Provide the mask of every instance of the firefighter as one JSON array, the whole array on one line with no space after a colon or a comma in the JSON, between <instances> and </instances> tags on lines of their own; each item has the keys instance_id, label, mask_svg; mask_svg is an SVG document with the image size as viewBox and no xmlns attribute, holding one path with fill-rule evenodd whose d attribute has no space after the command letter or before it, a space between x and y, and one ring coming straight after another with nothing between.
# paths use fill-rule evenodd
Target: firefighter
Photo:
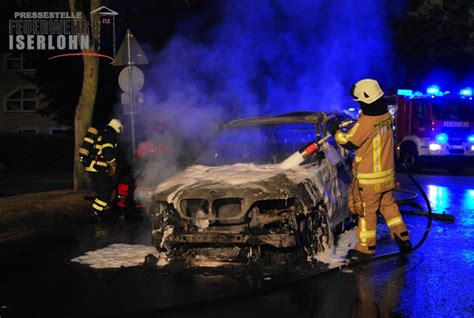
<instances>
[{"instance_id":1,"label":"firefighter","mask_svg":"<svg viewBox=\"0 0 474 318\"><path fill-rule=\"evenodd\" d=\"M337 143L349 150L355 150L355 158L353 164L354 179L349 194L349 206L352 212L359 216L358 227L358 242L355 247L356 251L366 254L375 254L376 245L377 211L382 214L390 230L390 235L400 247L401 252L407 252L412 248L408 232L394 198L393 192L395 180L394 153L394 141L392 127L392 117L388 110L388 106L384 98L384 94L377 81L370 79L362 79L351 88L351 97L360 104L362 113L353 127L345 133L339 129L339 124L336 120L328 122L328 129L334 136Z\"/></svg>"},{"instance_id":2,"label":"firefighter","mask_svg":"<svg viewBox=\"0 0 474 318\"><path fill-rule=\"evenodd\" d=\"M91 152L91 162L86 166L85 170L90 174L95 192L96 196L92 204L92 216L98 220L112 216L111 202L113 193L115 176L117 169L117 157L118 153L117 144L117 137L122 131L122 123L117 119L112 119L100 134L99 134Z\"/></svg>"}]
</instances>

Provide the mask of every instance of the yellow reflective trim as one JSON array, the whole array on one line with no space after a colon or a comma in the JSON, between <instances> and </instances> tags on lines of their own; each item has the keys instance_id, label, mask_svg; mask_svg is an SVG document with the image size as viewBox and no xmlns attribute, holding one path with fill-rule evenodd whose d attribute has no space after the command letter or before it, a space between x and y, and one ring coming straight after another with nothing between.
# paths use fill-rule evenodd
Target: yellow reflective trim
<instances>
[{"instance_id":1,"label":"yellow reflective trim","mask_svg":"<svg viewBox=\"0 0 474 318\"><path fill-rule=\"evenodd\" d=\"M113 162L115 162L116 159L115 158L109 161L108 162L109 164Z\"/></svg>"},{"instance_id":2,"label":"yellow reflective trim","mask_svg":"<svg viewBox=\"0 0 474 318\"><path fill-rule=\"evenodd\" d=\"M93 208L99 211L103 211L104 209L104 207L102 207L98 205L97 206L94 202L92 205Z\"/></svg>"},{"instance_id":3,"label":"yellow reflective trim","mask_svg":"<svg viewBox=\"0 0 474 318\"><path fill-rule=\"evenodd\" d=\"M362 157L357 157L356 155L355 160L358 164L359 163L362 161Z\"/></svg>"},{"instance_id":4,"label":"yellow reflective trim","mask_svg":"<svg viewBox=\"0 0 474 318\"><path fill-rule=\"evenodd\" d=\"M375 179L382 178L387 176L391 176L395 174L395 170L393 168L385 171L369 173L358 173L357 176L358 179Z\"/></svg>"},{"instance_id":5,"label":"yellow reflective trim","mask_svg":"<svg viewBox=\"0 0 474 318\"><path fill-rule=\"evenodd\" d=\"M84 141L85 141L92 144L94 143L94 140L88 137L84 137Z\"/></svg>"},{"instance_id":6,"label":"yellow reflective trim","mask_svg":"<svg viewBox=\"0 0 474 318\"><path fill-rule=\"evenodd\" d=\"M111 143L106 143L102 145L102 149L107 148L109 147L114 148L114 145Z\"/></svg>"},{"instance_id":7,"label":"yellow reflective trim","mask_svg":"<svg viewBox=\"0 0 474 318\"><path fill-rule=\"evenodd\" d=\"M376 238L376 230L371 230L373 231L368 231L362 232L361 231L360 236L368 239L371 238Z\"/></svg>"},{"instance_id":8,"label":"yellow reflective trim","mask_svg":"<svg viewBox=\"0 0 474 318\"><path fill-rule=\"evenodd\" d=\"M95 203L99 204L105 207L106 205L107 207L107 202L105 202L97 198L95 198Z\"/></svg>"},{"instance_id":9,"label":"yellow reflective trim","mask_svg":"<svg viewBox=\"0 0 474 318\"><path fill-rule=\"evenodd\" d=\"M380 172L382 171L381 158L381 138L380 134L378 134L374 137L373 142L373 164L374 172Z\"/></svg>"},{"instance_id":10,"label":"yellow reflective trim","mask_svg":"<svg viewBox=\"0 0 474 318\"><path fill-rule=\"evenodd\" d=\"M393 175L388 176L383 178L373 179L358 179L359 184L366 185L382 184L388 182L393 182Z\"/></svg>"},{"instance_id":11,"label":"yellow reflective trim","mask_svg":"<svg viewBox=\"0 0 474 318\"><path fill-rule=\"evenodd\" d=\"M98 172L94 167L94 165L96 162L94 159L89 166L85 168L86 171L91 172Z\"/></svg>"},{"instance_id":12,"label":"yellow reflective trim","mask_svg":"<svg viewBox=\"0 0 474 318\"><path fill-rule=\"evenodd\" d=\"M395 225L403 224L403 220L402 220L401 216L396 216L398 217L395 217L391 219L387 220L387 225L390 227L397 226Z\"/></svg>"},{"instance_id":13,"label":"yellow reflective trim","mask_svg":"<svg viewBox=\"0 0 474 318\"><path fill-rule=\"evenodd\" d=\"M79 150L79 153L87 156L89 153L90 152L86 149L82 148Z\"/></svg>"},{"instance_id":14,"label":"yellow reflective trim","mask_svg":"<svg viewBox=\"0 0 474 318\"><path fill-rule=\"evenodd\" d=\"M359 232L359 236L361 241L361 244L365 246L367 242L367 241L366 237L364 237L360 234L366 232L366 222L365 218L360 218L361 228Z\"/></svg>"},{"instance_id":15,"label":"yellow reflective trim","mask_svg":"<svg viewBox=\"0 0 474 318\"><path fill-rule=\"evenodd\" d=\"M89 166L85 168L85 171L92 172L97 172L99 171L95 169L95 166L106 167L108 166L106 162L93 160Z\"/></svg>"},{"instance_id":16,"label":"yellow reflective trim","mask_svg":"<svg viewBox=\"0 0 474 318\"><path fill-rule=\"evenodd\" d=\"M98 133L98 130L92 127L89 127L87 131L88 132L89 132L95 135Z\"/></svg>"}]
</instances>

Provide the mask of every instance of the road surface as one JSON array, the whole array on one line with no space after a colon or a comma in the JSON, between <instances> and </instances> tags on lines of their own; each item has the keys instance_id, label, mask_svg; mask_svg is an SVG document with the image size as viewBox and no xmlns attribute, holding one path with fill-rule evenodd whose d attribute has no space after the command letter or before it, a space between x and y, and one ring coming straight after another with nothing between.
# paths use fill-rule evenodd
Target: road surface
<instances>
[{"instance_id":1,"label":"road surface","mask_svg":"<svg viewBox=\"0 0 474 318\"><path fill-rule=\"evenodd\" d=\"M361 317L474 317L474 294L472 286L474 273L474 176L452 176L424 174L416 177L425 189L435 212L453 214L456 218L455 224L434 221L428 240L421 249L406 257L394 257L324 274L288 285L275 287L290 277L265 277L265 273L251 277L247 275L210 275L206 273L164 273L160 269L141 266L126 268L96 270L83 265L69 262L74 258L115 243L150 244L150 222L105 224L78 224L69 228L61 229L33 241L1 246L0 271L0 317L6 317L59 315L63 316L166 317L259 317L263 316L316 317L349 317L353 315ZM413 241L417 241L425 230L426 218L414 216L405 216ZM412 188L405 175L399 177L402 187ZM387 250L397 250L385 237L378 239L387 241ZM237 297L214 299L242 293Z\"/></svg>"}]
</instances>

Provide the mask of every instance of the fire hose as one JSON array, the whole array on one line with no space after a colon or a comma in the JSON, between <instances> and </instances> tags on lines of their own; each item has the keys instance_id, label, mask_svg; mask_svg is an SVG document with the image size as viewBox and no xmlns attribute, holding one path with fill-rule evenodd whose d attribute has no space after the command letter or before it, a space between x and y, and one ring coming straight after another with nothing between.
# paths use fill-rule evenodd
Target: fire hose
<instances>
[{"instance_id":1,"label":"fire hose","mask_svg":"<svg viewBox=\"0 0 474 318\"><path fill-rule=\"evenodd\" d=\"M447 214L439 214L433 213L428 197L426 193L411 173L404 163L400 163L408 177L415 187L418 192L410 190L398 188L392 191L412 195L407 198L399 199L396 201L398 205L410 205L420 210L419 212L407 211L400 211L404 214L408 212L414 215L427 217L428 220L423 234L420 240L412 247L411 251L416 251L424 244L430 232L433 219L434 220L453 222L455 217ZM396 251L350 261L338 267L330 268L326 270L303 274L295 278L277 285L260 287L257 290L247 291L241 293L213 298L211 302L219 301L223 301L230 298L234 298L245 294L270 292L276 288L280 288L288 286L329 271L337 270L343 267L348 267L358 265L372 261L386 259L397 256L405 256L400 251ZM324 146L332 135L328 134L326 136L305 146L303 149L295 153L280 165L287 168L291 165L298 165L305 161L309 156L317 151L322 150L327 156L332 154ZM415 202L418 197L418 193L422 196L428 210L424 212L421 205ZM209 304L211 300L205 300L185 305L184 306L192 306L200 304ZM162 309L166 310L182 306L172 306ZM350 124L346 122L343 125L347 127Z\"/></svg>"}]
</instances>

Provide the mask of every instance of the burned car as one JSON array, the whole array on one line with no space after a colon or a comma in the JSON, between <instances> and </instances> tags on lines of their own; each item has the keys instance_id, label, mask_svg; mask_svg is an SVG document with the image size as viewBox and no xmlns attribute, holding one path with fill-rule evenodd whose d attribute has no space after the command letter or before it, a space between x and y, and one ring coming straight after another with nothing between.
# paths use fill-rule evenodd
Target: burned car
<instances>
[{"instance_id":1,"label":"burned car","mask_svg":"<svg viewBox=\"0 0 474 318\"><path fill-rule=\"evenodd\" d=\"M324 113L299 112L276 116L241 119L226 123L219 134L209 142L208 146L199 156L196 163L161 183L152 195L153 241L156 246L176 255L192 252L195 257L199 253L210 257L214 256L222 261L261 256L262 251L268 250L295 253L311 258L318 252L332 247L332 235L341 228L350 216L347 205L348 190L351 180L350 159L346 151L333 144L344 159L337 166L327 160L324 152L316 152L302 164L285 170L280 163L307 144L326 135L325 123L330 116Z\"/></svg>"}]
</instances>

